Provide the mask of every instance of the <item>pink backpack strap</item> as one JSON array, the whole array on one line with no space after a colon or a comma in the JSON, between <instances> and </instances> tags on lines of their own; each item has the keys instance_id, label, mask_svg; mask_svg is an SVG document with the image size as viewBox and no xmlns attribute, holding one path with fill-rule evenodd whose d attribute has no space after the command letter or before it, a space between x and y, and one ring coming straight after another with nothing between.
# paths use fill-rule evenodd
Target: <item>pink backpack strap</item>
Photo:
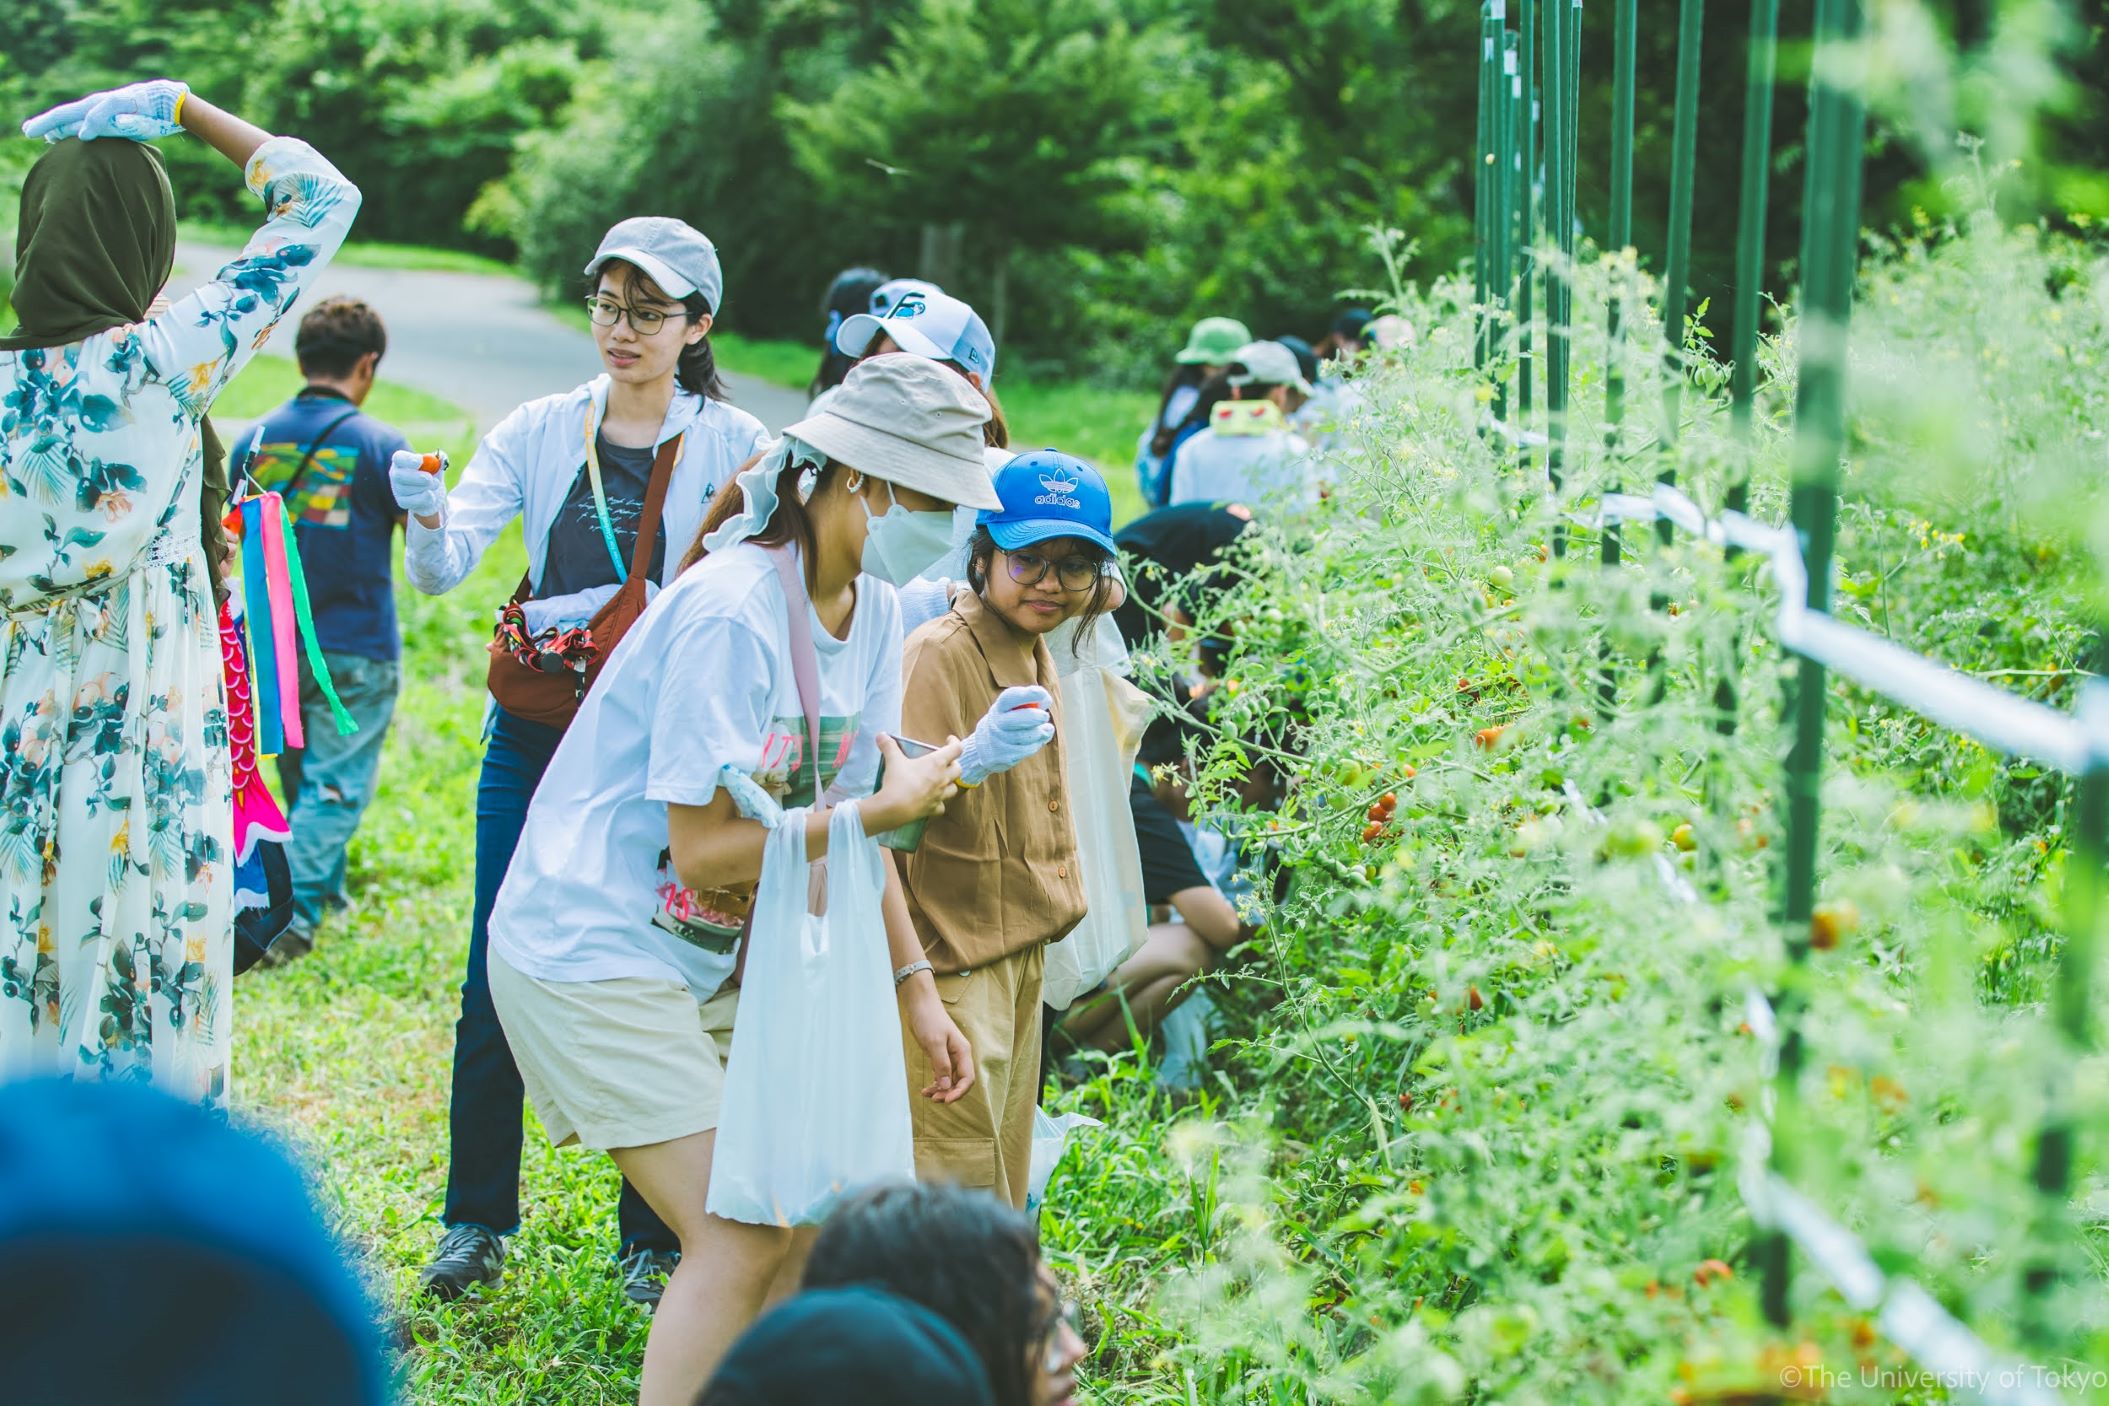
<instances>
[{"instance_id":1,"label":"pink backpack strap","mask_svg":"<svg viewBox=\"0 0 2109 1406\"><path fill-rule=\"evenodd\" d=\"M788 630L796 685L808 732L807 764L813 785L813 805L821 803L820 692L817 655L811 632L809 597L797 557L787 545L764 548L777 571L786 602Z\"/></svg>"}]
</instances>

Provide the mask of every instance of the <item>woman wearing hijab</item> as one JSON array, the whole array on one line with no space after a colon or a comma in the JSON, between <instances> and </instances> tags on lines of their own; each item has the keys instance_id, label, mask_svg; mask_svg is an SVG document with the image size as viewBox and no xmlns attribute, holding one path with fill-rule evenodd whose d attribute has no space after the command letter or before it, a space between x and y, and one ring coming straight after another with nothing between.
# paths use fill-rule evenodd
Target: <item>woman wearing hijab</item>
<instances>
[{"instance_id":1,"label":"woman wearing hijab","mask_svg":"<svg viewBox=\"0 0 2109 1406\"><path fill-rule=\"evenodd\" d=\"M202 530L209 435L203 414L341 245L359 205L358 191L305 142L270 135L190 95L184 84L158 80L86 97L30 120L23 132L53 142L24 180L17 247L14 334L0 339L0 606L6 613L0 685L0 1071L153 1081L184 1100L219 1103L227 1098L233 941L231 765L222 663ZM146 315L171 270L176 233L172 192L159 156L145 141L187 130L237 164L270 215L239 258L161 315Z\"/></svg>"}]
</instances>

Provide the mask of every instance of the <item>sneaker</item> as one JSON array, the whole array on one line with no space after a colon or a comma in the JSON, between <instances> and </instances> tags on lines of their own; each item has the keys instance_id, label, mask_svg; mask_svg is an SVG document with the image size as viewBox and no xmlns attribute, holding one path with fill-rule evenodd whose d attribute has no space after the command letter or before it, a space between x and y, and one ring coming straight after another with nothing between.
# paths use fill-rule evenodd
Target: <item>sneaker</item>
<instances>
[{"instance_id":1,"label":"sneaker","mask_svg":"<svg viewBox=\"0 0 2109 1406\"><path fill-rule=\"evenodd\" d=\"M625 1297L649 1310L657 1310L667 1279L680 1261L680 1252L641 1248L619 1259L619 1269Z\"/></svg>"},{"instance_id":2,"label":"sneaker","mask_svg":"<svg viewBox=\"0 0 2109 1406\"><path fill-rule=\"evenodd\" d=\"M314 939L312 934L296 928L288 928L264 953L255 965L265 968L280 968L313 952Z\"/></svg>"},{"instance_id":3,"label":"sneaker","mask_svg":"<svg viewBox=\"0 0 2109 1406\"><path fill-rule=\"evenodd\" d=\"M502 1277L505 1249L503 1239L481 1225L465 1224L450 1228L440 1242L434 1257L420 1274L420 1287L425 1293L442 1300L457 1300L477 1284L496 1284Z\"/></svg>"}]
</instances>

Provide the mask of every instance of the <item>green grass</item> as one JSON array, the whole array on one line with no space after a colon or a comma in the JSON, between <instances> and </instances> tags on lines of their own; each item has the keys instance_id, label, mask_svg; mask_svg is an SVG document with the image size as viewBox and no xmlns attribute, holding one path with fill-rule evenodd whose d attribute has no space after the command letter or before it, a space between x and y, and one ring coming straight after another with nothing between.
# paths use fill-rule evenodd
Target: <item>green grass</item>
<instances>
[{"instance_id":1,"label":"green grass","mask_svg":"<svg viewBox=\"0 0 2109 1406\"><path fill-rule=\"evenodd\" d=\"M447 439L461 433L462 427L474 428L473 419L461 408L421 390L382 378L377 381L363 408L368 414L413 433L413 438L429 436ZM213 406L214 414L230 420L252 420L269 412L301 389L305 382L291 358L259 354L227 388Z\"/></svg>"},{"instance_id":2,"label":"green grass","mask_svg":"<svg viewBox=\"0 0 2109 1406\"><path fill-rule=\"evenodd\" d=\"M1076 382L1044 382L1000 371L994 385L1009 422L1012 448L1056 447L1085 458L1100 468L1112 492L1116 526L1142 513L1143 507L1133 470L1135 440L1155 408L1155 398L1148 393ZM810 345L798 341L747 338L728 333L713 334L721 365L727 370L800 389L809 383L818 355Z\"/></svg>"},{"instance_id":3,"label":"green grass","mask_svg":"<svg viewBox=\"0 0 2109 1406\"><path fill-rule=\"evenodd\" d=\"M354 240L344 245L334 257L333 263L353 267L515 276L514 268L503 261L467 252L416 245ZM203 221L184 221L180 232L184 240L216 248L242 248L255 230L251 227L232 223Z\"/></svg>"}]
</instances>

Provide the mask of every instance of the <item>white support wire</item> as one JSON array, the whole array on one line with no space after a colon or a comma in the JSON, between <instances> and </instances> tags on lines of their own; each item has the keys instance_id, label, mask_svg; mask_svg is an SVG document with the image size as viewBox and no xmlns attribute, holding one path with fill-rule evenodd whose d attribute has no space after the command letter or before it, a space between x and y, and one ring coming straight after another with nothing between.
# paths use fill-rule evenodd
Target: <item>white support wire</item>
<instances>
[{"instance_id":1,"label":"white support wire","mask_svg":"<svg viewBox=\"0 0 2109 1406\"><path fill-rule=\"evenodd\" d=\"M2090 682L2074 716L2016 697L1806 606L1806 566L1797 533L1731 512L1711 521L1687 494L1659 483L1651 495L1605 494L1593 524L1663 520L1719 546L1736 546L1768 557L1782 595L1774 627L1782 647L1812 660L1991 748L2039 759L2077 776L2097 757L2109 755L2109 688ZM1878 1330L1944 1384L1996 1406L2060 1406L2064 1398L2040 1385L2043 1374L1999 1360L1986 1344L1910 1278L1885 1275L1861 1241L1770 1168L1780 1041L1779 1018L1765 995L1754 987L1746 994L1745 1021L1761 1046L1762 1111L1747 1137L1739 1190L1757 1226L1789 1237L1854 1309L1875 1314ZM1697 903L1698 894L1666 855L1656 855L1658 878L1680 903ZM1604 820L1570 780L1562 788L1579 816L1592 825Z\"/></svg>"},{"instance_id":2,"label":"white support wire","mask_svg":"<svg viewBox=\"0 0 2109 1406\"><path fill-rule=\"evenodd\" d=\"M1778 1070L1780 1033L1775 1009L1758 990L1747 993L1745 1022L1759 1041L1765 1084L1762 1115L1748 1130L1738 1188L1755 1224L1787 1235L1854 1310L1874 1314L1877 1330L1945 1385L1997 1406L2062 1406L2063 1398L2040 1384L2044 1374L2000 1359L1987 1344L1909 1277L1884 1275L1862 1240L1836 1222L1770 1167L1771 1123L1776 1111L1776 1093L1772 1086Z\"/></svg>"},{"instance_id":3,"label":"white support wire","mask_svg":"<svg viewBox=\"0 0 2109 1406\"><path fill-rule=\"evenodd\" d=\"M1770 526L1733 511L1710 520L1687 494L1660 483L1651 495L1605 494L1591 527L1617 522L1665 520L1720 547L1732 546L1764 555L1770 560L1780 593L1774 631L1780 645L1992 749L2045 762L2072 776L2084 772L2096 758L2109 757L2109 698L2096 683L2084 690L2078 713L2068 714L2017 696L1900 647L1881 636L1806 607L1807 574L1798 536L1791 527Z\"/></svg>"}]
</instances>

